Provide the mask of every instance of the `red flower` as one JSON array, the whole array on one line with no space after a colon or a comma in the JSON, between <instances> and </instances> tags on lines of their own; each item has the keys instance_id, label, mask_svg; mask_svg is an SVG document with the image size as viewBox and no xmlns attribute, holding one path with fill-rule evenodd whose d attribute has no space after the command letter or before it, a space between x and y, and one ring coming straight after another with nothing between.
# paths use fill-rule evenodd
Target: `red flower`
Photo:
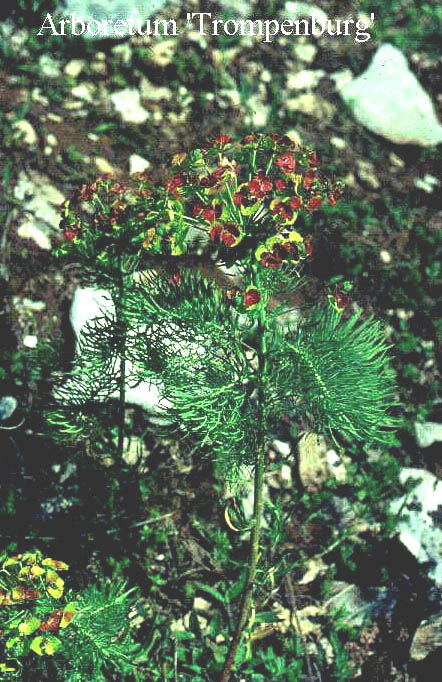
<instances>
[{"instance_id":1,"label":"red flower","mask_svg":"<svg viewBox=\"0 0 442 682\"><path fill-rule=\"evenodd\" d=\"M168 280L169 283L176 286L179 286L181 282L181 276L179 270L174 270L176 271L173 271Z\"/></svg>"},{"instance_id":2,"label":"red flower","mask_svg":"<svg viewBox=\"0 0 442 682\"><path fill-rule=\"evenodd\" d=\"M197 216L201 215L202 211L206 208L204 204L200 201L196 201L192 208L192 212L193 216Z\"/></svg>"},{"instance_id":3,"label":"red flower","mask_svg":"<svg viewBox=\"0 0 442 682\"><path fill-rule=\"evenodd\" d=\"M296 210L300 208L302 204L302 202L300 198L298 197L292 197L289 202L289 206L293 209Z\"/></svg>"},{"instance_id":4,"label":"red flower","mask_svg":"<svg viewBox=\"0 0 442 682\"><path fill-rule=\"evenodd\" d=\"M319 160L315 152L314 152L309 155L309 164L316 167L319 166Z\"/></svg>"},{"instance_id":5,"label":"red flower","mask_svg":"<svg viewBox=\"0 0 442 682\"><path fill-rule=\"evenodd\" d=\"M321 205L322 201L323 200L319 197L312 197L307 205L307 209L310 211L313 211L317 209Z\"/></svg>"},{"instance_id":6,"label":"red flower","mask_svg":"<svg viewBox=\"0 0 442 682\"><path fill-rule=\"evenodd\" d=\"M180 175L176 175L166 181L165 186L167 191L173 193L177 190L177 188L184 185L184 178Z\"/></svg>"},{"instance_id":7,"label":"red flower","mask_svg":"<svg viewBox=\"0 0 442 682\"><path fill-rule=\"evenodd\" d=\"M219 241L228 247L235 246L238 241L238 237L240 236L240 230L235 224L231 223L221 224L223 223L217 223L211 228L210 233L210 239L212 242Z\"/></svg>"},{"instance_id":8,"label":"red flower","mask_svg":"<svg viewBox=\"0 0 442 682\"><path fill-rule=\"evenodd\" d=\"M223 242L226 246L231 247L235 245L240 234L240 230L236 225L232 223L227 223L229 224L225 224L221 238Z\"/></svg>"},{"instance_id":9,"label":"red flower","mask_svg":"<svg viewBox=\"0 0 442 682\"><path fill-rule=\"evenodd\" d=\"M212 141L212 146L215 145L224 145L229 143L232 139L231 137L227 135L220 134L216 136L215 136Z\"/></svg>"},{"instance_id":10,"label":"red flower","mask_svg":"<svg viewBox=\"0 0 442 682\"><path fill-rule=\"evenodd\" d=\"M287 184L285 180L278 178L274 181L275 186L278 191L282 191L287 188Z\"/></svg>"},{"instance_id":11,"label":"red flower","mask_svg":"<svg viewBox=\"0 0 442 682\"><path fill-rule=\"evenodd\" d=\"M92 199L97 190L97 182L88 185L84 184L81 188L79 192L79 196L82 200L89 201Z\"/></svg>"},{"instance_id":12,"label":"red flower","mask_svg":"<svg viewBox=\"0 0 442 682\"><path fill-rule=\"evenodd\" d=\"M339 309L343 309L347 307L351 304L351 299L348 293L336 286L336 288L333 297L336 304Z\"/></svg>"},{"instance_id":13,"label":"red flower","mask_svg":"<svg viewBox=\"0 0 442 682\"><path fill-rule=\"evenodd\" d=\"M248 187L250 192L252 196L259 198L264 198L267 193L272 190L272 184L269 178L260 171L252 180L248 182Z\"/></svg>"},{"instance_id":14,"label":"red flower","mask_svg":"<svg viewBox=\"0 0 442 682\"><path fill-rule=\"evenodd\" d=\"M240 206L244 203L245 199L245 196L241 193L243 192L237 191L239 192L235 192L233 196L233 201L236 206Z\"/></svg>"},{"instance_id":15,"label":"red flower","mask_svg":"<svg viewBox=\"0 0 442 682\"><path fill-rule=\"evenodd\" d=\"M283 202L279 202L273 206L271 210L274 215L279 215L285 220L290 220L293 216L293 211L291 207Z\"/></svg>"},{"instance_id":16,"label":"red flower","mask_svg":"<svg viewBox=\"0 0 442 682\"><path fill-rule=\"evenodd\" d=\"M292 155L288 152L285 152L276 159L275 165L279 167L285 174L291 173L295 170L296 162Z\"/></svg>"},{"instance_id":17,"label":"red flower","mask_svg":"<svg viewBox=\"0 0 442 682\"><path fill-rule=\"evenodd\" d=\"M328 202L331 205L335 205L337 203L337 199L335 195L333 193L329 195Z\"/></svg>"},{"instance_id":18,"label":"red flower","mask_svg":"<svg viewBox=\"0 0 442 682\"><path fill-rule=\"evenodd\" d=\"M80 225L77 223L71 226L70 226L65 229L64 234L65 238L69 241L71 241L80 235L81 229Z\"/></svg>"},{"instance_id":19,"label":"red flower","mask_svg":"<svg viewBox=\"0 0 442 682\"><path fill-rule=\"evenodd\" d=\"M315 176L315 172L311 169L308 169L305 174L303 183L306 190L309 190L311 187Z\"/></svg>"},{"instance_id":20,"label":"red flower","mask_svg":"<svg viewBox=\"0 0 442 682\"><path fill-rule=\"evenodd\" d=\"M51 613L46 619L46 620L41 623L39 629L44 632L54 632L58 630L63 614L63 610L58 610Z\"/></svg>"},{"instance_id":21,"label":"red flower","mask_svg":"<svg viewBox=\"0 0 442 682\"><path fill-rule=\"evenodd\" d=\"M209 222L213 222L220 217L222 211L221 204L216 204L218 205L208 207L204 207L202 211L202 217Z\"/></svg>"},{"instance_id":22,"label":"red flower","mask_svg":"<svg viewBox=\"0 0 442 682\"><path fill-rule=\"evenodd\" d=\"M257 288L253 287L249 287L246 291L244 297L244 303L245 307L249 307L257 305L261 299L261 293Z\"/></svg>"},{"instance_id":23,"label":"red flower","mask_svg":"<svg viewBox=\"0 0 442 682\"><path fill-rule=\"evenodd\" d=\"M263 253L260 261L263 266L272 269L277 269L281 265L282 261L280 257L269 252Z\"/></svg>"}]
</instances>

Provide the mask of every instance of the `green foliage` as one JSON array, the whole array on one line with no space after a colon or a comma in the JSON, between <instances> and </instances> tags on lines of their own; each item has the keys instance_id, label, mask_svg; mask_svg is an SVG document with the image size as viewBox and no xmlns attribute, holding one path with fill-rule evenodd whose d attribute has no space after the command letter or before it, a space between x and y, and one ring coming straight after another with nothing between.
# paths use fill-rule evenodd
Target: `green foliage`
<instances>
[{"instance_id":1,"label":"green foliage","mask_svg":"<svg viewBox=\"0 0 442 682\"><path fill-rule=\"evenodd\" d=\"M309 416L317 429L331 428L350 438L364 439L370 441L377 439L385 440L385 426L394 426L396 420L386 417L386 408L394 405L393 386L393 376L390 370L387 355L388 348L379 322L369 318L362 321L355 314L344 322L333 310L326 313L319 312L284 339L279 338L274 352L275 368L273 373L276 386L276 394L281 402L288 401L298 416Z\"/></svg>"}]
</instances>

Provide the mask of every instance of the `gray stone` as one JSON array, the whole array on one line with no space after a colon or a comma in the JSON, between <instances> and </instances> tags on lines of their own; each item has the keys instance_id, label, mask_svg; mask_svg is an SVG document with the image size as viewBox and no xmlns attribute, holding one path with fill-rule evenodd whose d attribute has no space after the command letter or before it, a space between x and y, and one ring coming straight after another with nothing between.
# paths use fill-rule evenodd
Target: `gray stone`
<instances>
[{"instance_id":1,"label":"gray stone","mask_svg":"<svg viewBox=\"0 0 442 682\"><path fill-rule=\"evenodd\" d=\"M416 439L419 447L424 448L431 446L433 443L442 441L442 424L434 422L424 422L422 423L416 422L414 426L415 426Z\"/></svg>"},{"instance_id":2,"label":"gray stone","mask_svg":"<svg viewBox=\"0 0 442 682\"><path fill-rule=\"evenodd\" d=\"M78 18L86 24L93 19L101 22L111 18L114 22L131 18L135 20L139 20L144 24L145 20L161 10L166 3L166 0L65 0L64 7L65 14L69 15L74 12ZM96 36L92 36L91 33L85 32L84 36L89 39L98 40L105 38L120 38L125 37L129 34L120 28L117 33L114 33L112 25L109 24L107 34L105 31L101 32Z\"/></svg>"},{"instance_id":3,"label":"gray stone","mask_svg":"<svg viewBox=\"0 0 442 682\"><path fill-rule=\"evenodd\" d=\"M442 482L436 476L424 469L403 468L399 476L402 485L411 480L417 484L406 496L393 500L390 506L390 512L398 515L398 521L399 539L417 560L423 563L430 562L429 577L433 579L438 586L442 586Z\"/></svg>"},{"instance_id":4,"label":"gray stone","mask_svg":"<svg viewBox=\"0 0 442 682\"><path fill-rule=\"evenodd\" d=\"M150 114L140 105L140 92L135 89L128 88L113 93L110 98L116 110L120 115L122 119L125 123L142 124L149 118Z\"/></svg>"},{"instance_id":5,"label":"gray stone","mask_svg":"<svg viewBox=\"0 0 442 682\"><path fill-rule=\"evenodd\" d=\"M31 239L36 242L39 247L45 250L50 250L51 246L50 238L58 229L60 221L60 207L66 197L44 176L32 171L28 174L21 170L18 177L18 181L14 189L14 196L21 204L23 212L22 216L19 220L19 226L17 232L18 236Z\"/></svg>"},{"instance_id":6,"label":"gray stone","mask_svg":"<svg viewBox=\"0 0 442 682\"><path fill-rule=\"evenodd\" d=\"M442 143L442 126L437 118L432 101L412 72L409 70L406 58L398 49L389 44L385 44L379 47L366 71L350 82L341 86L340 93L343 99L351 108L357 120L371 131L397 144L413 144L425 147L433 146Z\"/></svg>"},{"instance_id":7,"label":"gray stone","mask_svg":"<svg viewBox=\"0 0 442 682\"><path fill-rule=\"evenodd\" d=\"M436 616L433 616L430 620L422 622L417 629L413 638L410 650L410 658L414 661L420 661L424 659L432 652L442 646L442 613Z\"/></svg>"},{"instance_id":8,"label":"gray stone","mask_svg":"<svg viewBox=\"0 0 442 682\"><path fill-rule=\"evenodd\" d=\"M294 20L302 18L315 18L320 24L325 24L328 18L326 13L318 7L307 2L287 1L280 15Z\"/></svg>"},{"instance_id":9,"label":"gray stone","mask_svg":"<svg viewBox=\"0 0 442 682\"><path fill-rule=\"evenodd\" d=\"M0 421L6 420L11 416L17 407L17 400L12 396L4 396L0 398Z\"/></svg>"}]
</instances>

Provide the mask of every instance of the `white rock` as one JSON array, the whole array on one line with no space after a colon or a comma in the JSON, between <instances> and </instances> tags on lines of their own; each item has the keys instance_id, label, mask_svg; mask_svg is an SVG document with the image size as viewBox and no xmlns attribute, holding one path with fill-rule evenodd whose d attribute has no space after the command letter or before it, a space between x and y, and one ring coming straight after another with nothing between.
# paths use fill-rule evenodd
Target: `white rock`
<instances>
[{"instance_id":1,"label":"white rock","mask_svg":"<svg viewBox=\"0 0 442 682\"><path fill-rule=\"evenodd\" d=\"M177 45L176 39L164 40L166 39L161 39L154 42L153 46L149 55L150 60L157 65L164 68L172 62Z\"/></svg>"},{"instance_id":2,"label":"white rock","mask_svg":"<svg viewBox=\"0 0 442 682\"><path fill-rule=\"evenodd\" d=\"M129 88L112 93L110 97L113 104L116 110L121 116L123 121L127 123L142 124L149 118L150 114L140 105L140 94L138 90Z\"/></svg>"},{"instance_id":3,"label":"white rock","mask_svg":"<svg viewBox=\"0 0 442 682\"><path fill-rule=\"evenodd\" d=\"M59 209L65 198L61 192L50 183L49 179L33 171L28 174L21 170L18 177L18 182L14 189L14 197L21 203L23 210L23 216L19 221L19 226L17 232L20 237L33 239L40 248L47 250L51 248L50 236L58 230L60 219Z\"/></svg>"},{"instance_id":4,"label":"white rock","mask_svg":"<svg viewBox=\"0 0 442 682\"><path fill-rule=\"evenodd\" d=\"M320 69L318 70L305 70L289 75L287 81L287 88L296 90L309 89L309 90L314 89L326 72Z\"/></svg>"},{"instance_id":5,"label":"white rock","mask_svg":"<svg viewBox=\"0 0 442 682\"><path fill-rule=\"evenodd\" d=\"M27 347L32 349L36 347L38 343L38 339L37 336L33 335L25 335L23 338L23 345Z\"/></svg>"},{"instance_id":6,"label":"white rock","mask_svg":"<svg viewBox=\"0 0 442 682\"><path fill-rule=\"evenodd\" d=\"M143 77L140 82L140 88L141 98L157 102L158 101L171 99L172 95L171 89L165 86L158 86L150 82L147 78Z\"/></svg>"},{"instance_id":7,"label":"white rock","mask_svg":"<svg viewBox=\"0 0 442 682\"><path fill-rule=\"evenodd\" d=\"M150 162L142 157L136 154L132 154L129 159L130 174L139 172L141 173L147 169L151 166Z\"/></svg>"},{"instance_id":8,"label":"white rock","mask_svg":"<svg viewBox=\"0 0 442 682\"><path fill-rule=\"evenodd\" d=\"M144 31L146 18L153 15L161 9L167 0L65 0L63 15L69 15L74 11L79 19L87 23L92 19L102 22L110 18L115 22L118 20L126 20L131 17L136 20L141 19ZM113 30L112 25L109 25L107 33L103 31L95 36L88 32L84 32L84 37L93 40L98 40L106 38L119 38L127 36L129 32L124 32L124 28L121 24L116 34ZM97 30L92 24L92 33Z\"/></svg>"},{"instance_id":9,"label":"white rock","mask_svg":"<svg viewBox=\"0 0 442 682\"><path fill-rule=\"evenodd\" d=\"M83 83L71 89L72 96L76 98L89 103L93 103L93 97L94 87L90 84Z\"/></svg>"},{"instance_id":10,"label":"white rock","mask_svg":"<svg viewBox=\"0 0 442 682\"><path fill-rule=\"evenodd\" d=\"M300 43L296 42L294 46L293 50L297 58L305 63L309 63L313 62L317 52L317 47L310 43Z\"/></svg>"},{"instance_id":11,"label":"white rock","mask_svg":"<svg viewBox=\"0 0 442 682\"><path fill-rule=\"evenodd\" d=\"M17 132L18 137L22 138L25 144L31 146L37 143L38 139L37 133L29 121L23 119L14 123L13 126Z\"/></svg>"},{"instance_id":12,"label":"white rock","mask_svg":"<svg viewBox=\"0 0 442 682\"><path fill-rule=\"evenodd\" d=\"M0 399L0 421L8 419L13 414L17 407L18 403L15 397L11 396L2 396Z\"/></svg>"},{"instance_id":13,"label":"white rock","mask_svg":"<svg viewBox=\"0 0 442 682\"><path fill-rule=\"evenodd\" d=\"M327 20L327 14L320 8L307 2L290 1L285 4L284 8L281 12L282 16L295 20L299 18L312 18L314 17L317 22L326 24Z\"/></svg>"},{"instance_id":14,"label":"white rock","mask_svg":"<svg viewBox=\"0 0 442 682\"><path fill-rule=\"evenodd\" d=\"M78 59L73 59L68 62L64 68L65 74L73 78L77 78L85 67L86 63L84 60Z\"/></svg>"},{"instance_id":15,"label":"white rock","mask_svg":"<svg viewBox=\"0 0 442 682\"><path fill-rule=\"evenodd\" d=\"M40 229L36 224L29 220L25 219L26 220L22 221L17 230L18 236L24 239L31 239L36 243L38 247L44 250L51 250L51 242L47 234Z\"/></svg>"},{"instance_id":16,"label":"white rock","mask_svg":"<svg viewBox=\"0 0 442 682\"><path fill-rule=\"evenodd\" d=\"M437 145L442 142L442 126L438 120L430 98L409 68L405 56L396 48L389 44L385 44L379 47L366 71L346 85L341 85L340 92L343 99L352 109L357 120L371 131L397 144L413 144L425 147Z\"/></svg>"},{"instance_id":17,"label":"white rock","mask_svg":"<svg viewBox=\"0 0 442 682\"><path fill-rule=\"evenodd\" d=\"M294 98L287 99L286 104L287 111L293 112L297 111L309 115L322 121L328 121L333 115L335 111L334 105L312 92L305 92Z\"/></svg>"},{"instance_id":18,"label":"white rock","mask_svg":"<svg viewBox=\"0 0 442 682\"><path fill-rule=\"evenodd\" d=\"M417 188L422 190L429 194L433 192L436 187L440 186L440 181L435 177L429 174L427 174L422 178L415 179L414 183Z\"/></svg>"},{"instance_id":19,"label":"white rock","mask_svg":"<svg viewBox=\"0 0 442 682\"><path fill-rule=\"evenodd\" d=\"M431 446L433 443L442 441L442 424L434 422L416 422L414 426L415 426L416 439L419 447L424 448Z\"/></svg>"},{"instance_id":20,"label":"white rock","mask_svg":"<svg viewBox=\"0 0 442 682\"><path fill-rule=\"evenodd\" d=\"M48 78L58 78L60 75L60 66L58 62L54 58L47 54L45 54L40 57L39 62L39 69L42 75Z\"/></svg>"},{"instance_id":21,"label":"white rock","mask_svg":"<svg viewBox=\"0 0 442 682\"><path fill-rule=\"evenodd\" d=\"M438 585L442 587L442 481L425 469L403 468L399 476L402 485L409 479L418 483L407 496L393 500L390 506L390 512L398 515L398 521L399 539L415 557L418 562L432 562L428 574Z\"/></svg>"},{"instance_id":22,"label":"white rock","mask_svg":"<svg viewBox=\"0 0 442 682\"><path fill-rule=\"evenodd\" d=\"M110 164L108 160L103 157L95 157L94 161L97 168L99 172L104 174L115 175L116 171L114 167Z\"/></svg>"},{"instance_id":23,"label":"white rock","mask_svg":"<svg viewBox=\"0 0 442 682\"><path fill-rule=\"evenodd\" d=\"M392 261L392 257L389 251L382 249L379 254L380 258L383 263L388 264Z\"/></svg>"}]
</instances>

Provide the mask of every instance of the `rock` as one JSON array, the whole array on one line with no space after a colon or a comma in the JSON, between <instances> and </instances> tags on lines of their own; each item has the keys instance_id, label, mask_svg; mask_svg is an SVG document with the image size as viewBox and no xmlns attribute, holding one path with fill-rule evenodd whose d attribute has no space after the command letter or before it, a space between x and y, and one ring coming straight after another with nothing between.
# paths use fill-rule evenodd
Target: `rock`
<instances>
[{"instance_id":1,"label":"rock","mask_svg":"<svg viewBox=\"0 0 442 682\"><path fill-rule=\"evenodd\" d=\"M139 172L141 173L150 167L151 163L147 160L140 156L136 154L132 154L129 159L129 164L130 174Z\"/></svg>"},{"instance_id":2,"label":"rock","mask_svg":"<svg viewBox=\"0 0 442 682\"><path fill-rule=\"evenodd\" d=\"M410 659L416 662L424 659L431 653L442 646L442 614L440 614L427 621L423 621L416 630L410 649Z\"/></svg>"},{"instance_id":3,"label":"rock","mask_svg":"<svg viewBox=\"0 0 442 682\"><path fill-rule=\"evenodd\" d=\"M357 120L371 131L397 144L413 144L425 147L433 146L442 143L442 126L438 120L431 100L414 75L409 69L405 56L396 48L389 44L379 46L367 70L349 83L341 86L339 91L343 99L352 109Z\"/></svg>"},{"instance_id":4,"label":"rock","mask_svg":"<svg viewBox=\"0 0 442 682\"><path fill-rule=\"evenodd\" d=\"M329 477L329 469L326 457L327 448L324 438L314 433L306 433L300 440L298 445L299 457L299 473L302 484L308 489L313 491L319 489L322 485Z\"/></svg>"},{"instance_id":5,"label":"rock","mask_svg":"<svg viewBox=\"0 0 442 682\"><path fill-rule=\"evenodd\" d=\"M261 128L266 125L271 109L270 105L266 104L266 89L264 84L260 83L258 92L249 96L247 100L247 107L250 112L245 118L246 125L247 124L257 128Z\"/></svg>"},{"instance_id":6,"label":"rock","mask_svg":"<svg viewBox=\"0 0 442 682\"><path fill-rule=\"evenodd\" d=\"M113 22L120 20L126 20L130 18L141 21L143 26L143 31L145 28L145 19L161 10L167 0L65 0L64 7L64 14L69 15L74 11L78 19L87 23L93 19L99 21L105 27L103 22L107 19L112 18ZM114 33L112 25L108 25L108 32L103 31L94 36L91 34L97 30L92 25L92 32L85 32L84 36L89 39L94 40L98 40L106 38L120 38L128 36L128 30L124 31L124 27L120 25L118 31Z\"/></svg>"},{"instance_id":7,"label":"rock","mask_svg":"<svg viewBox=\"0 0 442 682\"><path fill-rule=\"evenodd\" d=\"M33 335L25 335L23 338L23 345L31 349L37 348L36 347L38 343L38 339L37 336Z\"/></svg>"},{"instance_id":8,"label":"rock","mask_svg":"<svg viewBox=\"0 0 442 682\"><path fill-rule=\"evenodd\" d=\"M163 100L170 100L172 97L172 93L171 89L165 86L158 86L150 82L147 78L143 77L140 82L140 88L141 98L156 102Z\"/></svg>"},{"instance_id":9,"label":"rock","mask_svg":"<svg viewBox=\"0 0 442 682\"><path fill-rule=\"evenodd\" d=\"M330 143L338 149L340 150L345 149L347 145L345 140L342 138L335 136L334 136L330 138Z\"/></svg>"},{"instance_id":10,"label":"rock","mask_svg":"<svg viewBox=\"0 0 442 682\"><path fill-rule=\"evenodd\" d=\"M83 101L91 104L94 100L93 96L95 89L93 85L87 83L83 83L73 88L72 88L71 92L72 96Z\"/></svg>"},{"instance_id":11,"label":"rock","mask_svg":"<svg viewBox=\"0 0 442 682\"><path fill-rule=\"evenodd\" d=\"M314 18L319 23L326 24L328 18L326 13L323 10L316 6L306 2L288 1L281 12L282 17L294 20L302 18Z\"/></svg>"},{"instance_id":12,"label":"rock","mask_svg":"<svg viewBox=\"0 0 442 682\"><path fill-rule=\"evenodd\" d=\"M372 189L376 190L380 188L380 183L375 173L375 167L371 162L361 159L357 161L357 169L359 178L367 185Z\"/></svg>"},{"instance_id":13,"label":"rock","mask_svg":"<svg viewBox=\"0 0 442 682\"><path fill-rule=\"evenodd\" d=\"M392 613L397 603L397 595L395 590L384 587L365 587L363 590L356 585L341 581L333 581L330 586L332 596L325 602L324 606L327 613L331 615L337 610L342 609L345 611L345 619L352 627L361 627L368 620L374 620L378 618Z\"/></svg>"},{"instance_id":14,"label":"rock","mask_svg":"<svg viewBox=\"0 0 442 682\"><path fill-rule=\"evenodd\" d=\"M423 178L419 178L415 179L414 183L415 187L422 190L429 194L433 192L436 187L440 186L440 181L435 177L427 173Z\"/></svg>"},{"instance_id":15,"label":"rock","mask_svg":"<svg viewBox=\"0 0 442 682\"><path fill-rule=\"evenodd\" d=\"M296 42L293 48L294 53L298 59L306 63L312 63L317 53L317 47L310 43L301 43Z\"/></svg>"},{"instance_id":16,"label":"rock","mask_svg":"<svg viewBox=\"0 0 442 682\"><path fill-rule=\"evenodd\" d=\"M164 40L166 39L161 39L154 42L149 55L149 59L156 65L163 68L167 66L172 62L177 46L177 41L174 39Z\"/></svg>"},{"instance_id":17,"label":"rock","mask_svg":"<svg viewBox=\"0 0 442 682\"><path fill-rule=\"evenodd\" d=\"M328 121L334 116L335 108L332 104L321 97L313 93L303 93L297 97L287 99L286 103L286 107L289 112L293 112L297 111L311 116L321 120L322 121Z\"/></svg>"},{"instance_id":18,"label":"rock","mask_svg":"<svg viewBox=\"0 0 442 682\"><path fill-rule=\"evenodd\" d=\"M5 420L12 416L18 404L16 399L12 396L2 396L0 399L0 421Z\"/></svg>"},{"instance_id":19,"label":"rock","mask_svg":"<svg viewBox=\"0 0 442 682\"><path fill-rule=\"evenodd\" d=\"M442 424L434 422L417 422L414 424L417 442L419 447L424 448L431 446L434 442L438 442L442 441Z\"/></svg>"},{"instance_id":20,"label":"rock","mask_svg":"<svg viewBox=\"0 0 442 682\"><path fill-rule=\"evenodd\" d=\"M116 170L105 158L101 157L95 157L94 161L97 168L100 173L105 174L114 175L116 174Z\"/></svg>"},{"instance_id":21,"label":"rock","mask_svg":"<svg viewBox=\"0 0 442 682\"><path fill-rule=\"evenodd\" d=\"M65 74L73 78L77 78L84 69L86 64L85 60L78 59L74 59L69 61L66 65L64 69Z\"/></svg>"},{"instance_id":22,"label":"rock","mask_svg":"<svg viewBox=\"0 0 442 682\"><path fill-rule=\"evenodd\" d=\"M17 233L20 237L33 239L41 249L50 250L51 246L50 238L53 233L58 232L60 218L59 209L65 198L61 192L44 176L32 171L27 174L22 170L19 174L17 183L14 189L14 197L21 203L25 217L20 220Z\"/></svg>"},{"instance_id":23,"label":"rock","mask_svg":"<svg viewBox=\"0 0 442 682\"><path fill-rule=\"evenodd\" d=\"M290 89L300 90L304 89L309 90L314 89L326 72L320 69L318 70L305 70L289 75L287 79L287 88Z\"/></svg>"},{"instance_id":24,"label":"rock","mask_svg":"<svg viewBox=\"0 0 442 682\"><path fill-rule=\"evenodd\" d=\"M48 54L45 54L40 57L39 62L39 69L41 74L47 78L58 78L60 75L60 66L58 62Z\"/></svg>"},{"instance_id":25,"label":"rock","mask_svg":"<svg viewBox=\"0 0 442 682\"><path fill-rule=\"evenodd\" d=\"M123 459L125 463L129 466L133 466L144 461L149 453L148 452L142 439L136 437L130 438L124 437L124 444Z\"/></svg>"},{"instance_id":26,"label":"rock","mask_svg":"<svg viewBox=\"0 0 442 682\"><path fill-rule=\"evenodd\" d=\"M35 130L29 121L24 119L17 121L13 124L13 128L17 131L17 137L21 138L26 145L33 146L38 142L38 138L37 134Z\"/></svg>"},{"instance_id":27,"label":"rock","mask_svg":"<svg viewBox=\"0 0 442 682\"><path fill-rule=\"evenodd\" d=\"M125 123L142 124L149 118L150 114L140 105L140 93L137 89L128 88L123 90L118 91L111 94L110 98L116 110L120 115L122 119Z\"/></svg>"},{"instance_id":28,"label":"rock","mask_svg":"<svg viewBox=\"0 0 442 682\"><path fill-rule=\"evenodd\" d=\"M113 317L115 308L109 292L103 289L87 288L78 288L75 292L71 306L70 319L73 330L77 340L77 353L80 347L79 342L83 328L87 324L93 327L94 320L105 315ZM153 421L160 423L167 423L167 418L163 416L160 407L160 384L153 381L143 381L134 386L128 380L126 387L126 402L140 407L151 413ZM54 398L62 404L65 397L74 389L74 381L68 379L62 387L54 391ZM111 399L118 398L119 393L118 389L109 394L108 390L95 391L92 386L93 399L99 402L105 402ZM135 371L132 365L129 361L126 365L127 376ZM167 401L161 400L161 405L167 408ZM77 365L81 367L81 355L77 360ZM118 370L119 361L117 360L114 369ZM147 339L149 330L145 332Z\"/></svg>"},{"instance_id":29,"label":"rock","mask_svg":"<svg viewBox=\"0 0 442 682\"><path fill-rule=\"evenodd\" d=\"M442 587L442 481L426 470L413 468L403 468L399 476L402 485L411 480L417 484L406 496L393 500L390 506L390 512L398 515L398 521L399 539L417 560L422 563L431 562L428 574L438 585Z\"/></svg>"}]
</instances>

